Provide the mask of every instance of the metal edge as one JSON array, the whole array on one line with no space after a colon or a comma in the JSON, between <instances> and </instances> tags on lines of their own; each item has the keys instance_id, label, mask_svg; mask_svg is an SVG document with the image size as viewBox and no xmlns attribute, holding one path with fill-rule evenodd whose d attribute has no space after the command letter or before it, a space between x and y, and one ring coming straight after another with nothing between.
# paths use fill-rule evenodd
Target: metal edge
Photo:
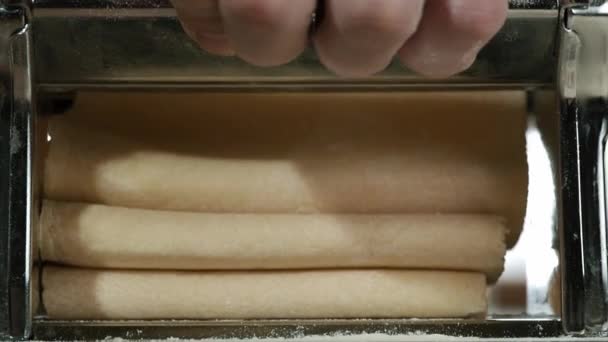
<instances>
[{"instance_id":1,"label":"metal edge","mask_svg":"<svg viewBox=\"0 0 608 342\"><path fill-rule=\"evenodd\" d=\"M506 339L521 338L555 338L563 336L560 320L542 318L525 320L515 319L466 320L400 320L396 319L378 320L277 320L245 321L122 321L108 322L84 321L76 322L35 320L33 338L43 340L99 340L109 337L133 340L177 338L186 339L202 339L206 338L223 339L241 339L254 338L263 339L274 338L278 339L311 338L325 336L350 336L376 334L391 336L419 336L440 335L464 338L495 339L499 337Z\"/></svg>"}]
</instances>

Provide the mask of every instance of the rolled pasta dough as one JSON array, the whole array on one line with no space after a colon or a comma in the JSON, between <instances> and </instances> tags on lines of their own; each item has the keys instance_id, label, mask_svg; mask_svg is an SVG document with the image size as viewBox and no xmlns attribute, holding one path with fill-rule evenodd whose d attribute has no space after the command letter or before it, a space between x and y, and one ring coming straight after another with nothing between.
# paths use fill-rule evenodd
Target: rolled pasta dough
<instances>
[{"instance_id":1,"label":"rolled pasta dough","mask_svg":"<svg viewBox=\"0 0 608 342\"><path fill-rule=\"evenodd\" d=\"M476 213L503 216L507 219L509 247L516 241L522 225L527 193L527 172L525 156L525 113L522 93L481 94L339 94L268 95L130 94L126 97L117 94L81 93L73 112L50 120L49 131L52 137L46 165L44 192L50 199L88 202L148 209L242 213L366 213L370 214L435 213Z\"/></svg>"},{"instance_id":2,"label":"rolled pasta dough","mask_svg":"<svg viewBox=\"0 0 608 342\"><path fill-rule=\"evenodd\" d=\"M186 319L357 318L448 318L482 316L486 309L486 280L482 274L432 271L391 271L387 270L275 272L172 272L94 270L54 267L45 267L43 274L43 302L50 319Z\"/></svg>"},{"instance_id":3,"label":"rolled pasta dough","mask_svg":"<svg viewBox=\"0 0 608 342\"><path fill-rule=\"evenodd\" d=\"M41 257L46 261L84 267L107 268L190 270L352 268L392 268L466 270L486 273L491 282L501 274L506 247L504 220L494 216L464 215L403 214L399 215L295 214L224 214L159 211L112 207L91 204L44 201L40 223Z\"/></svg>"}]
</instances>

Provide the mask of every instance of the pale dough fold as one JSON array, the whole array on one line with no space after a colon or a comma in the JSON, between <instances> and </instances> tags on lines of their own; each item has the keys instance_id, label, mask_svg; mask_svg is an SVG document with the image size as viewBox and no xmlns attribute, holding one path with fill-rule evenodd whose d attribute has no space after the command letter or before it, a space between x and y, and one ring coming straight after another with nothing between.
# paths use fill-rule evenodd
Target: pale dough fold
<instances>
[{"instance_id":1,"label":"pale dough fold","mask_svg":"<svg viewBox=\"0 0 608 342\"><path fill-rule=\"evenodd\" d=\"M277 272L205 272L105 271L69 268L45 267L43 275L43 302L50 319L187 319L344 318L438 318L477 317L484 315L486 308L486 280L482 274L429 271L390 271L386 270Z\"/></svg>"},{"instance_id":2,"label":"pale dough fold","mask_svg":"<svg viewBox=\"0 0 608 342\"><path fill-rule=\"evenodd\" d=\"M238 94L81 94L73 112L50 120L51 143L46 164L44 191L47 198L140 208L209 212L269 213L340 213L395 214L412 213L487 214L507 217L509 247L516 241L522 226L527 194L527 172L524 135L526 122L524 95L520 92L486 93L330 94L272 94L268 95Z\"/></svg>"},{"instance_id":3,"label":"pale dough fold","mask_svg":"<svg viewBox=\"0 0 608 342\"><path fill-rule=\"evenodd\" d=\"M496 280L502 271L506 246L504 220L493 216L473 215L435 215L431 214L377 215L219 214L176 212L121 208L98 205L44 201L40 223L42 260L69 265L99 268L190 270L210 270L348 268L399 268L479 271L487 274L490 281Z\"/></svg>"}]
</instances>

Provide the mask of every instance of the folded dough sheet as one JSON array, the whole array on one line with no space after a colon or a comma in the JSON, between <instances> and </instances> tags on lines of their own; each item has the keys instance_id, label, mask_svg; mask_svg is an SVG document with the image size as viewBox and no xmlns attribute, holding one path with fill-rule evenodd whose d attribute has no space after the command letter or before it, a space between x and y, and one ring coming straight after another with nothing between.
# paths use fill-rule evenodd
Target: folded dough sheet
<instances>
[{"instance_id":1,"label":"folded dough sheet","mask_svg":"<svg viewBox=\"0 0 608 342\"><path fill-rule=\"evenodd\" d=\"M397 268L480 271L487 274L490 281L496 280L502 271L505 251L505 233L504 220L493 216L408 214L396 215L361 215L241 214L220 214L176 212L122 208L98 205L45 201L40 222L41 232L41 254L44 261L84 267L104 268L190 270L313 269L338 268Z\"/></svg>"},{"instance_id":2,"label":"folded dough sheet","mask_svg":"<svg viewBox=\"0 0 608 342\"><path fill-rule=\"evenodd\" d=\"M422 214L485 214L505 217L509 233L506 244L513 246L521 229L527 198L527 171L524 136L526 123L524 94L518 92L463 93L302 94L165 94L161 95L82 93L71 114L50 119L49 129L52 140L49 148L44 181L45 196L50 199L149 209L223 213Z\"/></svg>"},{"instance_id":3,"label":"folded dough sheet","mask_svg":"<svg viewBox=\"0 0 608 342\"><path fill-rule=\"evenodd\" d=\"M447 318L484 316L486 308L486 284L501 273L505 248L515 244L522 226L527 194L527 171L524 136L526 123L524 94L518 92L464 93L300 94L156 94L82 93L70 114L49 119L50 143L46 159L40 248L45 261L72 266L46 266L42 274L42 298L49 317L57 319L384 318Z\"/></svg>"},{"instance_id":4,"label":"folded dough sheet","mask_svg":"<svg viewBox=\"0 0 608 342\"><path fill-rule=\"evenodd\" d=\"M379 270L276 272L178 272L95 270L55 267L45 267L43 273L43 287L42 298L49 317L55 319L191 319L354 318L393 318L414 317L418 318L479 317L486 313L486 279L482 274L450 272Z\"/></svg>"}]
</instances>

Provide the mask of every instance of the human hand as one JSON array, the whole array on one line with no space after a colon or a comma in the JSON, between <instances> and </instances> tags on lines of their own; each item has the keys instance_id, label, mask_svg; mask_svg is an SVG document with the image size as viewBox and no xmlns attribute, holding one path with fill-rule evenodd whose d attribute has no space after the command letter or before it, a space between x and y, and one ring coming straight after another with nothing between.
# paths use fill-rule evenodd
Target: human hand
<instances>
[{"instance_id":1,"label":"human hand","mask_svg":"<svg viewBox=\"0 0 608 342\"><path fill-rule=\"evenodd\" d=\"M481 48L494 36L504 23L508 8L507 0L325 0L325 16L312 38L317 53L322 63L338 75L354 77L372 75L385 69L395 57L412 70L430 77L447 77L465 70L471 66ZM252 64L260 66L273 66L287 63L297 57L308 46L310 21L317 5L317 0L172 0L186 32L209 52L220 55L235 55Z\"/></svg>"}]
</instances>

